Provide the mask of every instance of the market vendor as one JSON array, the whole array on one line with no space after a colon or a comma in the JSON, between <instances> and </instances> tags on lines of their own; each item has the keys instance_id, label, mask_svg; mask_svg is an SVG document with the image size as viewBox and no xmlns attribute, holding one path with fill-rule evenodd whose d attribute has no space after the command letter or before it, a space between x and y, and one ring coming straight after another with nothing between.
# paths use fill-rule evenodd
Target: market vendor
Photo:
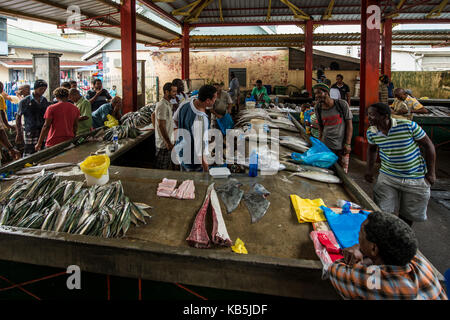
<instances>
[{"instance_id":1,"label":"market vendor","mask_svg":"<svg viewBox=\"0 0 450 320\"><path fill-rule=\"evenodd\" d=\"M34 84L34 89L33 93L20 101L18 108L16 119L16 144L20 144L24 143L24 151L23 155L24 157L35 153L35 146L38 141L41 131L45 121L44 119L44 115L49 104L48 100L43 96L49 85L42 79L37 79ZM24 122L24 129L22 126L22 115Z\"/></svg>"},{"instance_id":2,"label":"market vendor","mask_svg":"<svg viewBox=\"0 0 450 320\"><path fill-rule=\"evenodd\" d=\"M398 88L394 90L395 98L392 107L392 116L395 118L401 118L405 119L412 120L413 116L413 113L423 114L429 112L421 103L417 101L417 99L407 94L406 90L402 88Z\"/></svg>"},{"instance_id":3,"label":"market vendor","mask_svg":"<svg viewBox=\"0 0 450 320\"><path fill-rule=\"evenodd\" d=\"M369 105L368 112L369 127L366 133L368 145L367 152L367 167L365 178L367 182L372 183L374 179L375 164L378 153L381 161L378 178L373 190L375 203L385 212L394 212L398 207L399 217L411 225L415 222L419 222L427 220L427 206L431 193L430 189L436 179L435 169L436 153L434 145L425 132L416 122L404 119L396 119L391 117L391 109L383 103ZM419 147L423 148L424 158Z\"/></svg>"},{"instance_id":4,"label":"market vendor","mask_svg":"<svg viewBox=\"0 0 450 320\"><path fill-rule=\"evenodd\" d=\"M0 105L1 119L5 128L12 130L15 130L15 127L11 126L8 121L6 113L7 109L7 107L4 96L3 97L4 90L3 92L4 86L2 82L0 82Z\"/></svg>"},{"instance_id":5,"label":"market vendor","mask_svg":"<svg viewBox=\"0 0 450 320\"><path fill-rule=\"evenodd\" d=\"M262 81L263 80L258 80L256 81L256 85L253 89L251 93L251 97L255 97L254 98L258 104L258 102L263 102L270 103L271 100L270 99L267 93L267 89L263 86Z\"/></svg>"},{"instance_id":6,"label":"market vendor","mask_svg":"<svg viewBox=\"0 0 450 320\"><path fill-rule=\"evenodd\" d=\"M110 102L112 98L108 91L107 90L103 88L102 81L99 79L93 79L92 82L92 88L88 91L86 95L86 99L91 103L92 112L96 111L99 107L106 103Z\"/></svg>"},{"instance_id":7,"label":"market vendor","mask_svg":"<svg viewBox=\"0 0 450 320\"><path fill-rule=\"evenodd\" d=\"M72 88L69 92L69 98L76 106L80 110L80 115L78 127L77 134L78 135L89 133L92 127L92 116L91 105L88 100L85 99L81 94L78 89Z\"/></svg>"},{"instance_id":8,"label":"market vendor","mask_svg":"<svg viewBox=\"0 0 450 320\"><path fill-rule=\"evenodd\" d=\"M164 169L169 170L173 168L173 163L171 159L171 152L174 146L174 127L172 107L170 101L176 96L177 88L172 82L167 82L163 87L164 97L156 105L155 112L151 115L154 115L155 137L156 152L155 165L156 169Z\"/></svg>"},{"instance_id":9,"label":"market vendor","mask_svg":"<svg viewBox=\"0 0 450 320\"><path fill-rule=\"evenodd\" d=\"M118 95L112 99L110 103L106 103L101 106L96 110L92 112L92 117L93 125L93 129L104 126L104 122L107 121L107 116L108 114L112 115L115 119L120 120L122 113L122 100Z\"/></svg>"},{"instance_id":10,"label":"market vendor","mask_svg":"<svg viewBox=\"0 0 450 320\"><path fill-rule=\"evenodd\" d=\"M206 112L207 109L213 106L217 97L216 87L209 85L204 85L199 90L198 98L184 103L180 108L179 112L174 116L174 120L178 124L176 149L181 160L181 167L182 171L186 171L209 172L209 167L205 154L207 150L208 144L207 135L203 134L211 127ZM190 140L186 139L189 135Z\"/></svg>"},{"instance_id":11,"label":"market vendor","mask_svg":"<svg viewBox=\"0 0 450 320\"><path fill-rule=\"evenodd\" d=\"M339 157L339 162L346 173L348 169L348 163L346 160L351 151L351 142L353 133L352 114L348 104L345 100L339 99L332 99L330 96L330 87L323 83L317 83L313 88L317 102L318 102L315 107L315 114L317 118L319 126L319 136L321 141Z\"/></svg>"},{"instance_id":12,"label":"market vendor","mask_svg":"<svg viewBox=\"0 0 450 320\"><path fill-rule=\"evenodd\" d=\"M172 108L172 112L175 113L177 109L189 99L189 95L184 92L185 89L184 84L182 80L178 78L177 78L172 81L172 85L176 86L177 88L177 92L175 96L171 100Z\"/></svg>"},{"instance_id":13,"label":"market vendor","mask_svg":"<svg viewBox=\"0 0 450 320\"><path fill-rule=\"evenodd\" d=\"M361 225L359 233L359 244L343 250L344 258L336 261L328 267L328 273L332 284L339 294L345 299L382 300L448 300L447 296L432 267L418 250L418 242L413 230L403 221L391 213L372 212Z\"/></svg>"},{"instance_id":14,"label":"market vendor","mask_svg":"<svg viewBox=\"0 0 450 320\"><path fill-rule=\"evenodd\" d=\"M229 94L225 91L223 89L224 84L214 83L214 86L217 90L217 98L214 104L214 106L217 110L221 109L220 110L224 109L226 113L231 114L231 110L233 101L232 100Z\"/></svg>"},{"instance_id":15,"label":"market vendor","mask_svg":"<svg viewBox=\"0 0 450 320\"><path fill-rule=\"evenodd\" d=\"M46 140L45 147L51 147L75 137L78 129L78 120L80 116L80 113L77 107L68 101L69 94L69 90L63 87L54 89L53 94L58 101L57 103L52 105L47 108L44 116L45 122L42 128L38 141L35 146L35 151L40 151L44 140Z\"/></svg>"}]
</instances>

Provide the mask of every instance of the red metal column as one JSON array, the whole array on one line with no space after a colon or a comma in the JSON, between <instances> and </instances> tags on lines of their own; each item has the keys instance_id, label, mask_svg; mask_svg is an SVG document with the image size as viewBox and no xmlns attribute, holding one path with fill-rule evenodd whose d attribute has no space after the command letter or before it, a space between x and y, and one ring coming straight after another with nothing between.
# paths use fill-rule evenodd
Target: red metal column
<instances>
[{"instance_id":1,"label":"red metal column","mask_svg":"<svg viewBox=\"0 0 450 320\"><path fill-rule=\"evenodd\" d=\"M312 95L312 82L313 60L313 44L312 40L313 34L313 20L307 20L305 26L305 39L304 43L305 55L304 78L304 82L305 88L308 92L311 97Z\"/></svg>"},{"instance_id":2,"label":"red metal column","mask_svg":"<svg viewBox=\"0 0 450 320\"><path fill-rule=\"evenodd\" d=\"M379 91L379 77L380 37L380 30L373 26L373 20L368 21L368 18L373 18L374 13L367 14L367 8L372 5L377 5L378 0L361 0L361 49L360 72L360 98L359 121L359 136L355 138L354 153L362 160L366 160L367 145L366 132L368 125L366 111L368 106L379 101L378 91Z\"/></svg>"},{"instance_id":3,"label":"red metal column","mask_svg":"<svg viewBox=\"0 0 450 320\"><path fill-rule=\"evenodd\" d=\"M121 48L122 70L122 81L123 103L123 112L124 114L128 112L137 110L137 69L136 46L136 0L122 0L122 3L120 11L121 21Z\"/></svg>"},{"instance_id":4,"label":"red metal column","mask_svg":"<svg viewBox=\"0 0 450 320\"><path fill-rule=\"evenodd\" d=\"M182 64L181 68L182 70L182 74L181 76L183 80L185 80L189 79L189 46L190 48L189 37L190 29L188 24L184 24L183 26L182 33L182 45L181 49L182 59Z\"/></svg>"},{"instance_id":5,"label":"red metal column","mask_svg":"<svg viewBox=\"0 0 450 320\"><path fill-rule=\"evenodd\" d=\"M384 23L383 29L382 48L382 58L381 73L388 76L390 80L391 78L391 62L392 40L392 19L386 19Z\"/></svg>"}]
</instances>

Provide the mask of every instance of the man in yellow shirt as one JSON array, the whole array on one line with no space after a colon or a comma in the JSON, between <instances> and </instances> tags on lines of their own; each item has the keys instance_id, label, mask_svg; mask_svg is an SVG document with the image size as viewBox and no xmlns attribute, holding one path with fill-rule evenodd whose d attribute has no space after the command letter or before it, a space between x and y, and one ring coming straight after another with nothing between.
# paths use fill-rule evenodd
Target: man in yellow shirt
<instances>
[{"instance_id":1,"label":"man in yellow shirt","mask_svg":"<svg viewBox=\"0 0 450 320\"><path fill-rule=\"evenodd\" d=\"M0 82L0 105L1 119L6 130L7 129L14 130L15 128L9 124L8 120L6 115L7 107L5 99L5 94L8 98L9 97L3 90L4 87L2 82Z\"/></svg>"},{"instance_id":2,"label":"man in yellow shirt","mask_svg":"<svg viewBox=\"0 0 450 320\"><path fill-rule=\"evenodd\" d=\"M397 118L402 118L412 120L413 116L413 113L428 113L428 110L419 102L414 98L408 95L403 88L397 88L394 92L395 97L394 101L392 105L392 117Z\"/></svg>"}]
</instances>

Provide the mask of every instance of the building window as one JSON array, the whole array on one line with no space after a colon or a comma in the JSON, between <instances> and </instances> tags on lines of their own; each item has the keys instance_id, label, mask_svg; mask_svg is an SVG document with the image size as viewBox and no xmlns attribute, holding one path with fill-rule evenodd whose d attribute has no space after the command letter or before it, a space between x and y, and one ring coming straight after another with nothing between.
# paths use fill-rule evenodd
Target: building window
<instances>
[{"instance_id":1,"label":"building window","mask_svg":"<svg viewBox=\"0 0 450 320\"><path fill-rule=\"evenodd\" d=\"M234 73L239 82L239 85L245 87L247 86L246 69L247 68L229 68L229 72L228 77L229 75L229 82L231 79L231 72L235 72Z\"/></svg>"},{"instance_id":2,"label":"building window","mask_svg":"<svg viewBox=\"0 0 450 320\"><path fill-rule=\"evenodd\" d=\"M362 57L361 56L361 48L359 47L358 46L357 53L358 58Z\"/></svg>"},{"instance_id":3,"label":"building window","mask_svg":"<svg viewBox=\"0 0 450 320\"><path fill-rule=\"evenodd\" d=\"M347 52L347 55L351 55L352 51L352 47L348 47L346 48Z\"/></svg>"}]
</instances>

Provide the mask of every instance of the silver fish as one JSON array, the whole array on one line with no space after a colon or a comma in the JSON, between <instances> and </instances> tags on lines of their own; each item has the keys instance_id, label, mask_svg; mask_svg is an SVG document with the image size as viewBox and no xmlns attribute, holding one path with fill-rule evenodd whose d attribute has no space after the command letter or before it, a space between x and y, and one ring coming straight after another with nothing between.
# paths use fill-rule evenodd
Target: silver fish
<instances>
[{"instance_id":1,"label":"silver fish","mask_svg":"<svg viewBox=\"0 0 450 320\"><path fill-rule=\"evenodd\" d=\"M50 163L52 164L36 165L38 166L28 167L20 170L15 173L18 174L30 174L40 172L44 169L47 170L57 169L60 168L72 166L76 166L78 164L74 163Z\"/></svg>"},{"instance_id":2,"label":"silver fish","mask_svg":"<svg viewBox=\"0 0 450 320\"><path fill-rule=\"evenodd\" d=\"M342 182L340 178L334 175L332 175L316 171L300 171L302 172L297 172L290 175L290 177L294 176L298 176L309 179L322 182L329 183L340 183Z\"/></svg>"}]
</instances>

